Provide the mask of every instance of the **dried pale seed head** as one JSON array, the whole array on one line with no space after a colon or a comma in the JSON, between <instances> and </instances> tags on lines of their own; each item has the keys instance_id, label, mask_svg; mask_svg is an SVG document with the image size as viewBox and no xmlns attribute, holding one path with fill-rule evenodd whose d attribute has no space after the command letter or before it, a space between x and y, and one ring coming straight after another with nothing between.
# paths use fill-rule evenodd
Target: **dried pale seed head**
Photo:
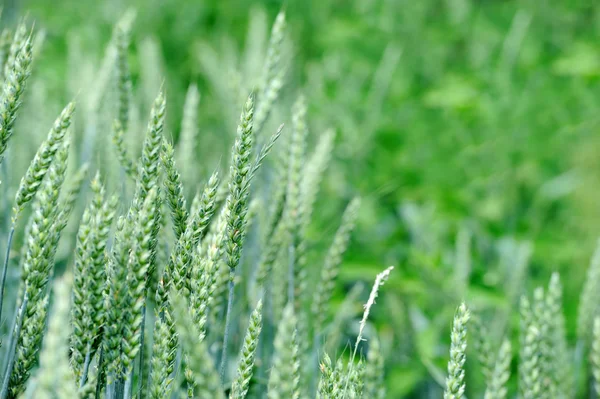
<instances>
[{"instance_id":1,"label":"dried pale seed head","mask_svg":"<svg viewBox=\"0 0 600 399\"><path fill-rule=\"evenodd\" d=\"M370 311L371 307L373 306L378 295L379 289L387 280L391 272L394 268L392 265L385 270L377 275L368 300L364 306L364 310L363 317L360 323L359 334L357 342L359 342L362 336L363 331L365 327Z\"/></svg>"}]
</instances>

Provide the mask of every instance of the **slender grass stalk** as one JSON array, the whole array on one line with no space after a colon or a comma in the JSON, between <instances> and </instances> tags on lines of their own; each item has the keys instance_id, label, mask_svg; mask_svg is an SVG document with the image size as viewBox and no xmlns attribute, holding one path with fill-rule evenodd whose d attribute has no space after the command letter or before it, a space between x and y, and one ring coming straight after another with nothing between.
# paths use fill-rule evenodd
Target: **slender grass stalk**
<instances>
[{"instance_id":1,"label":"slender grass stalk","mask_svg":"<svg viewBox=\"0 0 600 399\"><path fill-rule=\"evenodd\" d=\"M11 344L7 357L7 364L3 380L2 390L0 393L0 399L5 399L8 397L10 384L10 380L14 367L16 357L17 343L19 337L23 326L23 322L25 318L25 313L29 299L26 294L17 314L18 315L12 337Z\"/></svg>"}]
</instances>

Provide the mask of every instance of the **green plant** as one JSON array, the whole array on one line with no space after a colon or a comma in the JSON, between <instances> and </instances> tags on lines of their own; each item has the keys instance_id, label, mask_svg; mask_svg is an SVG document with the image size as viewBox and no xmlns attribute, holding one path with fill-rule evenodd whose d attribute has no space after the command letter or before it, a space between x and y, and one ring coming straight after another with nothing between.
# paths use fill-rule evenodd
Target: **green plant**
<instances>
[{"instance_id":1,"label":"green plant","mask_svg":"<svg viewBox=\"0 0 600 399\"><path fill-rule=\"evenodd\" d=\"M67 12L41 26L49 31L29 37L25 23L0 35L2 89L0 219L7 227L3 300L3 376L7 395L74 397L266 397L270 396L369 397L431 396L504 398L519 392L525 397L580 397L589 393L598 374L598 261L593 260L580 301L577 335L572 321L587 242L580 241L595 231L596 143L594 137L598 64L591 20L599 8L559 0L551 6L517 2L425 1L412 3L350 1L342 11L330 1L286 2L287 18L276 2L252 11L244 50L237 52L246 16L243 1L225 7L216 2L148 1L139 14L124 12L100 61L93 52L110 31L106 17L123 9L103 10L105 2L77 5L82 14ZM371 279L375 264L399 264L375 309L374 324L356 322L356 305L362 293L357 280ZM77 107L69 129L41 138L62 106L76 95ZM517 300L556 269L570 272L552 275L548 288L538 288L523 302L521 343L510 339L518 322ZM65 341L65 287L73 274L70 316L73 330ZM483 328L472 329L464 307L456 315L456 328L448 329L456 305L464 301ZM239 136L234 137L236 118L251 92L254 104L245 108ZM27 51L34 62L33 75L25 73ZM16 197L19 204L14 227L10 210ZM35 16L49 5L33 0ZM56 365L56 381L48 379L49 365ZM224 149L235 141L230 165ZM144 122L159 91L148 127ZM482 358L482 373L469 358ZM276 17L268 40L268 16ZM87 167L97 176L88 187ZM271 375L273 358L283 366ZM447 378L443 366L450 352Z\"/></svg>"},{"instance_id":2,"label":"green plant","mask_svg":"<svg viewBox=\"0 0 600 399\"><path fill-rule=\"evenodd\" d=\"M16 300L5 303L16 308L3 369L1 398L33 397L82 398L163 398L173 396L240 399L247 397L292 398L317 395L317 387L306 386L299 381L316 381L320 372L314 357L329 359L321 350L333 286L358 212L359 201L355 199L348 206L324 263L319 284L311 288L307 283L307 231L318 190L332 148L332 133L327 133L309 156L307 149L308 107L301 95L293 107L291 133L282 125L270 136L264 133L285 77L281 64L281 48L285 35L285 20L283 12L276 19L260 90L249 95L243 108L225 182L220 182L217 171L207 180L203 192L196 187L195 160L187 147L199 140L194 114L199 94L191 86L184 114L184 131L177 152L165 135L166 97L160 90L153 104L139 157L127 143L127 137L137 131L130 118L134 109L128 59L132 14L128 12L115 28L105 67L114 70L113 88L102 94L94 93L91 108L97 122L113 129L112 161L90 157L95 174L87 189L88 164L84 164L73 174L72 148L88 145L72 122L76 116L73 102L63 110L32 160L15 194L4 273L13 268L20 271ZM320 384L337 384L339 396L357 398L374 389L364 377L383 378L383 359L375 343L364 361L360 359L370 310L392 267L378 275L364 312L350 360L338 359L335 372L337 383L327 382L331 375L322 375ZM19 48L5 81L2 104L8 104L2 152L13 134L12 127L31 56L31 38L24 38L22 25L18 26L12 47ZM259 236L265 219L270 232L260 244L262 251L271 252L268 268L248 257L249 239ZM11 246L29 202L33 202L28 224L24 229L21 262L13 260ZM74 257L59 255L60 243L74 238ZM282 185L268 186L262 169L276 171ZM259 213L256 203L268 210L270 191L277 192L273 214ZM70 219L78 225L75 236L66 234ZM286 148L278 148L279 137L285 135ZM268 383L256 376L269 370ZM90 150L101 152L100 144L93 141ZM240 340L239 331L247 324L245 339ZM123 179L117 184L109 179L119 174ZM114 94L117 107L107 106ZM273 151L279 162L268 163ZM312 292L318 294L313 304L308 299ZM185 196L197 192L190 203ZM58 258L67 262L60 270ZM278 298L280 287L286 294Z\"/></svg>"}]
</instances>

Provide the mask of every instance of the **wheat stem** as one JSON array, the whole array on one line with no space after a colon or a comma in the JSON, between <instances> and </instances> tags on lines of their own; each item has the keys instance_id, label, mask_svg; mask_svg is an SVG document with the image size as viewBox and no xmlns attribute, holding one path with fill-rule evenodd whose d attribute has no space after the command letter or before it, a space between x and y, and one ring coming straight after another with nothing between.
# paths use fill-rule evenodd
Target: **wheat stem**
<instances>
[{"instance_id":1,"label":"wheat stem","mask_svg":"<svg viewBox=\"0 0 600 399\"><path fill-rule=\"evenodd\" d=\"M231 320L230 321L232 308L234 297L234 286L235 270L230 269L229 281L228 286L228 300L226 313L225 320L225 325L223 341L221 357L220 364L220 378L222 382L224 382L225 372L225 368L227 360L227 348L229 336L229 332Z\"/></svg>"},{"instance_id":2,"label":"wheat stem","mask_svg":"<svg viewBox=\"0 0 600 399\"><path fill-rule=\"evenodd\" d=\"M6 252L2 272L2 279L0 285L0 319L1 321L3 303L4 295L5 284L8 267L12 242L15 231L14 225L12 226L8 236Z\"/></svg>"},{"instance_id":3,"label":"wheat stem","mask_svg":"<svg viewBox=\"0 0 600 399\"><path fill-rule=\"evenodd\" d=\"M11 341L9 352L7 356L8 359L2 387L2 391L0 393L0 399L6 399L9 391L10 380L13 370L16 358L16 348L23 325L24 317L25 319L25 311L27 307L28 303L28 297L26 291L23 300L18 313L18 323L16 319L16 324Z\"/></svg>"}]
</instances>

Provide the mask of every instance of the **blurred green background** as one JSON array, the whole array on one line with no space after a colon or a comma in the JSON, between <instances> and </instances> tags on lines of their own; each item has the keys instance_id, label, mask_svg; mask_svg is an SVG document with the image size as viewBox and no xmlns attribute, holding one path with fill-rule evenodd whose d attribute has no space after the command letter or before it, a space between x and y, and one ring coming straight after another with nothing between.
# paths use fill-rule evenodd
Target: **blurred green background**
<instances>
[{"instance_id":1,"label":"blurred green background","mask_svg":"<svg viewBox=\"0 0 600 399\"><path fill-rule=\"evenodd\" d=\"M375 274L391 263L397 267L372 313L385 349L388 397L438 397L448 351L449 331L454 310L463 298L485 319L500 321L498 341L504 331L514 335L517 318L512 310L520 293L547 282L550 272L561 272L569 337L574 343L579 293L598 233L600 176L600 2L579 0L356 0L224 1L148 0L116 1L49 0L5 1L3 20L11 25L24 15L35 21L36 30L45 32L45 41L34 67L34 77L49 100L39 111L38 117L50 121L65 101L93 86L86 71L98 68L115 22L129 6L137 10L131 55L134 85L138 92L155 93L164 80L169 100L168 113L171 136L178 136L183 101L189 83L198 83L201 92L199 157L204 157L210 170L230 143L221 139L236 121L227 104L227 84L252 85L248 79L258 73L246 49L262 45L275 16L284 7L289 24L293 58L283 104L300 89L308 96L312 143L328 126L336 130L336 147L311 230L311 244L317 249L326 249L344 205L356 194L363 198L359 221L341 272L335 302L341 302L355 281L371 282ZM476 397L484 382L472 355L468 362L468 394ZM143 121L148 108L140 110Z\"/></svg>"}]
</instances>

